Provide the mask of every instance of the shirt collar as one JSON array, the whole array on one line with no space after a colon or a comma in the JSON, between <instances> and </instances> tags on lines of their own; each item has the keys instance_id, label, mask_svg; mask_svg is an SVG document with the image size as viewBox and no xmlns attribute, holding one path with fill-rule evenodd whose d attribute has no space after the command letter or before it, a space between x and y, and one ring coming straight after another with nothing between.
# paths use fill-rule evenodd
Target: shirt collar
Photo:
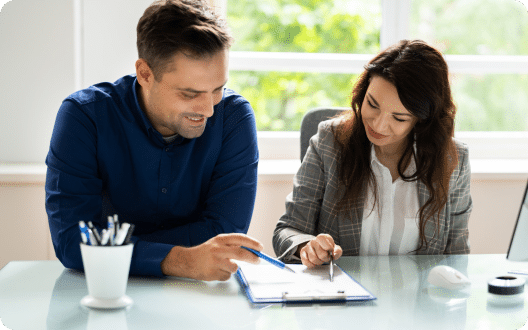
<instances>
[{"instance_id":1,"label":"shirt collar","mask_svg":"<svg viewBox=\"0 0 528 330\"><path fill-rule=\"evenodd\" d=\"M404 175L409 176L415 173L416 171L416 165L414 157L411 157L411 160L409 165L406 170L405 169ZM376 155L374 144L370 143L371 145L371 166L376 163L380 166L386 167L379 161L379 160ZM416 141L415 143L414 141L413 146L416 155Z\"/></svg>"}]
</instances>

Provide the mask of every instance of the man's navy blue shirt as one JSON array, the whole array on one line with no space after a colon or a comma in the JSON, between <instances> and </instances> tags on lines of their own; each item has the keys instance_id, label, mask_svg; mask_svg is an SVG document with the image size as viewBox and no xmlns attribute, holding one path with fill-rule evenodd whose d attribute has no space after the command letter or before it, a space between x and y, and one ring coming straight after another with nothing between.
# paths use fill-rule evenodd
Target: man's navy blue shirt
<instances>
[{"instance_id":1,"label":"man's navy blue shirt","mask_svg":"<svg viewBox=\"0 0 528 330\"><path fill-rule=\"evenodd\" d=\"M46 206L52 239L56 255L66 268L83 269L79 243L81 239L78 224L79 220L92 221L98 229L106 228L107 216L117 214L121 223L126 222L136 225L132 239L135 243L130 274L162 276L160 264L173 246L195 246L221 233L247 233L255 201L257 178L258 153L254 113L249 103L230 89L225 89L221 102L214 107L214 115L208 119L203 135L194 139L187 139L180 136L172 143L166 145L161 134L155 130L139 105L136 92L138 85L135 75L128 75L112 83L101 83L75 93L65 99L58 112L46 161L48 167L46 178Z\"/></svg>"}]
</instances>

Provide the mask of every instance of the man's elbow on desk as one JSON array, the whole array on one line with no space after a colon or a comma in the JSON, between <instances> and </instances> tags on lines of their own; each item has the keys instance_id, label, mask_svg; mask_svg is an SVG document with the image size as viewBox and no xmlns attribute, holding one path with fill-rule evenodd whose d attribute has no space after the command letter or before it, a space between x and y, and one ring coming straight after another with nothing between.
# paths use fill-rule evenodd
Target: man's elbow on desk
<instances>
[{"instance_id":1,"label":"man's elbow on desk","mask_svg":"<svg viewBox=\"0 0 528 330\"><path fill-rule=\"evenodd\" d=\"M79 256L75 256L73 252L66 253L66 250L62 253L57 253L57 251L56 250L56 255L59 260L63 265L64 267L81 271L85 271L84 270L82 259L82 258L79 251Z\"/></svg>"}]
</instances>

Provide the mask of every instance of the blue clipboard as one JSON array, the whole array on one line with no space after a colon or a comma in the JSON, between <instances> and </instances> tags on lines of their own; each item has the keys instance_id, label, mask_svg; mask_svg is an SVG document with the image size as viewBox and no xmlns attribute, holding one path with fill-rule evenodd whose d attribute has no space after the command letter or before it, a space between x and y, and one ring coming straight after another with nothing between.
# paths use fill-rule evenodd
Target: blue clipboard
<instances>
[{"instance_id":1,"label":"blue clipboard","mask_svg":"<svg viewBox=\"0 0 528 330\"><path fill-rule=\"evenodd\" d=\"M299 279L302 279L300 287L296 282L295 275L270 265L254 265L243 263L239 263L239 269L237 270L236 277L249 300L253 303L323 303L358 301L369 301L377 298L338 266L334 265L335 281L337 278L338 283L332 285L327 277L329 272L328 265L323 265L311 270L302 265L288 265L298 273ZM314 281L308 283L309 277L313 275Z\"/></svg>"}]
</instances>

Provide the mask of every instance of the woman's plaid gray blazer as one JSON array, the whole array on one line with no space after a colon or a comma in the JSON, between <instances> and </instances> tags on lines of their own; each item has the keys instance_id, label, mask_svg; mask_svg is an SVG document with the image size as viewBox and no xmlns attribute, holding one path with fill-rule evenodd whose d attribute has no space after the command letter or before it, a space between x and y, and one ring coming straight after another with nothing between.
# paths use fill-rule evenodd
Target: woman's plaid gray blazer
<instances>
[{"instance_id":1,"label":"woman's plaid gray blazer","mask_svg":"<svg viewBox=\"0 0 528 330\"><path fill-rule=\"evenodd\" d=\"M286 263L299 259L291 258L297 246L312 239L320 233L330 234L336 243L342 247L343 255L352 256L359 255L360 239L362 224L364 199L349 205L347 212L337 212L338 197L343 196L345 187L339 180L337 165L338 151L331 128L336 122L335 118L319 123L318 133L312 137L305 157L293 181L293 191L286 197L286 211L277 223L273 237L273 245L276 255ZM439 216L440 220L439 231L431 219L427 220L424 233L428 242L428 247L417 252L417 254L435 255L440 254L467 254L470 250L468 238L468 221L472 207L472 201L470 193L470 169L467 146L455 140L458 153L458 164L451 176L449 186L449 198ZM420 208L427 201L429 194L425 184L418 181L418 197Z\"/></svg>"}]
</instances>

